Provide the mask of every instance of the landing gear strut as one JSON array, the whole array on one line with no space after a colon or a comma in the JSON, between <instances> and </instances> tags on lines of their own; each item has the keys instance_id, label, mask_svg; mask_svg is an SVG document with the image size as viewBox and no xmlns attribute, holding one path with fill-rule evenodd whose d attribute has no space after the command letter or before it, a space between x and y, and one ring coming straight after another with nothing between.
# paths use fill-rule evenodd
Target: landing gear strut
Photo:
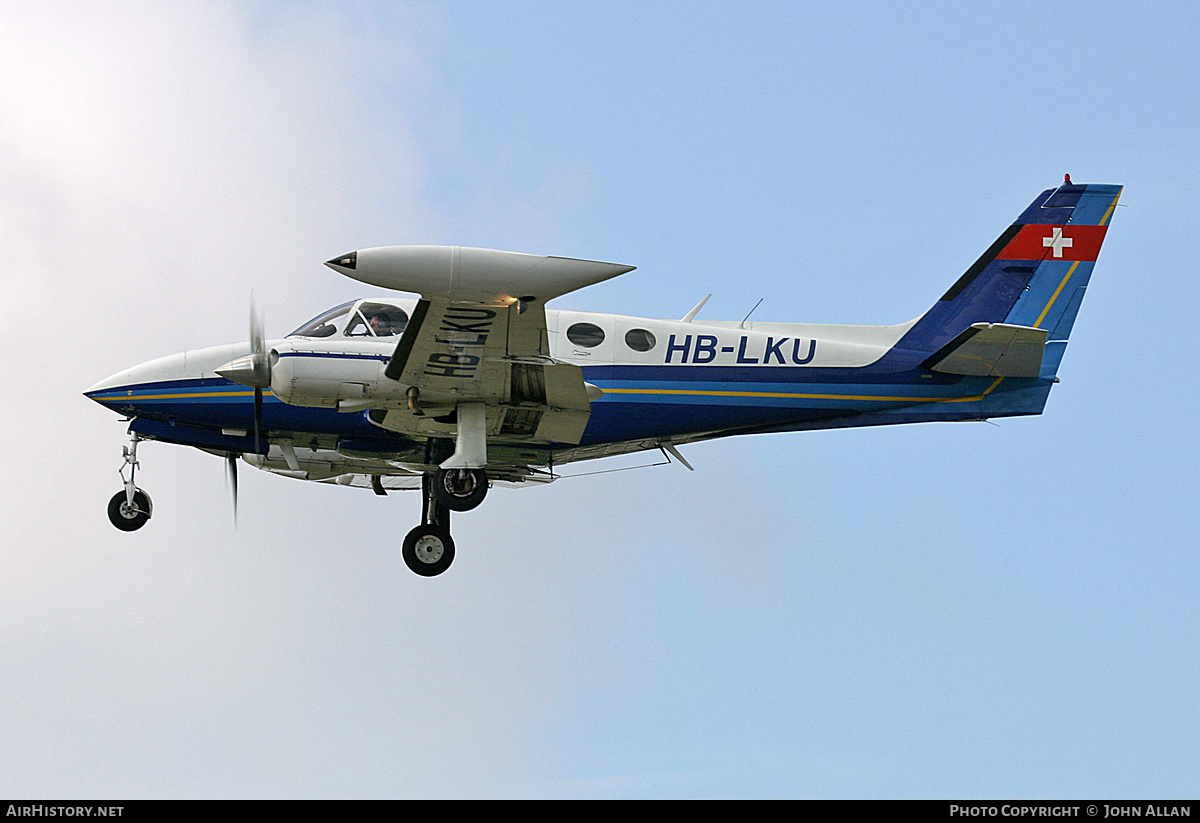
<instances>
[{"instance_id":1,"label":"landing gear strut","mask_svg":"<svg viewBox=\"0 0 1200 823\"><path fill-rule=\"evenodd\" d=\"M428 577L437 576L448 569L454 558L454 542L450 534L450 509L440 501L436 493L435 478L425 474L422 483L422 524L411 530L404 539L402 553L406 565L416 574Z\"/></svg>"},{"instance_id":2,"label":"landing gear strut","mask_svg":"<svg viewBox=\"0 0 1200 823\"><path fill-rule=\"evenodd\" d=\"M477 507L483 500L488 490L488 478L484 468L487 464L487 421L485 404L480 402L466 402L456 405L457 425L455 451L449 458L442 461L434 476L433 493L442 505L453 511L467 511Z\"/></svg>"},{"instance_id":3,"label":"landing gear strut","mask_svg":"<svg viewBox=\"0 0 1200 823\"><path fill-rule=\"evenodd\" d=\"M108 505L108 513L110 520L115 527L123 531L134 531L142 527L150 519L152 512L152 504L149 496L135 485L134 478L135 472L139 464L136 457L137 445L141 439L138 434L132 432L130 445L122 448L124 462L119 472L124 483L124 489L112 497Z\"/></svg>"}]
</instances>

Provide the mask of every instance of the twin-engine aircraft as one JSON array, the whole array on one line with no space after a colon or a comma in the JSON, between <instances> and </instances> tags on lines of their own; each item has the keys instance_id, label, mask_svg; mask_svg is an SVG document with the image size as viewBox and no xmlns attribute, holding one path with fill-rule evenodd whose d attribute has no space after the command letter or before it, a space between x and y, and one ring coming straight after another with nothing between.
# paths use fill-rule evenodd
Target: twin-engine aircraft
<instances>
[{"instance_id":1,"label":"twin-engine aircraft","mask_svg":"<svg viewBox=\"0 0 1200 823\"><path fill-rule=\"evenodd\" d=\"M1041 414L1122 187L1072 184L1068 176L1063 185L1043 192L923 316L904 324L872 326L707 321L697 318L703 301L679 321L546 309L549 300L630 271L633 266L465 247L399 246L363 249L328 261L328 267L358 281L420 297L366 298L334 307L280 340L265 340L252 311L251 342L192 350L137 365L93 385L85 395L129 418L130 445L124 448L123 487L108 504L115 527L132 532L152 516L151 498L134 484L139 441L158 440L196 447L227 458L236 496L236 459L283 476L375 490L421 489L422 520L403 540L404 561L417 575L436 576L449 568L455 553L449 513L475 509L493 484L521 486L553 481L565 463L654 449L684 462L679 445L730 435Z\"/></svg>"}]
</instances>

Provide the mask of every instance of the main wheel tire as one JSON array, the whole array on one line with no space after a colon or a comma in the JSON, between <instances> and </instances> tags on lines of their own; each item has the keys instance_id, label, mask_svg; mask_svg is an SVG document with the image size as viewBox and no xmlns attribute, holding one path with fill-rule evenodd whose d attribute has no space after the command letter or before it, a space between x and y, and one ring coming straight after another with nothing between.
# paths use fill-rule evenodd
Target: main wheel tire
<instances>
[{"instance_id":1,"label":"main wheel tire","mask_svg":"<svg viewBox=\"0 0 1200 823\"><path fill-rule=\"evenodd\" d=\"M112 497L108 505L108 516L115 527L123 531L134 531L142 527L150 519L152 508L150 498L142 491L138 489L134 491L132 508L128 505L126 492L122 490Z\"/></svg>"},{"instance_id":2,"label":"main wheel tire","mask_svg":"<svg viewBox=\"0 0 1200 823\"><path fill-rule=\"evenodd\" d=\"M488 482L485 469L438 469L433 479L433 493L438 502L453 511L464 512L475 508L482 502L488 491Z\"/></svg>"},{"instance_id":3,"label":"main wheel tire","mask_svg":"<svg viewBox=\"0 0 1200 823\"><path fill-rule=\"evenodd\" d=\"M436 576L447 570L453 561L455 552L454 542L448 530L432 525L421 525L411 530L404 539L402 553L406 565L416 574L428 577Z\"/></svg>"}]
</instances>

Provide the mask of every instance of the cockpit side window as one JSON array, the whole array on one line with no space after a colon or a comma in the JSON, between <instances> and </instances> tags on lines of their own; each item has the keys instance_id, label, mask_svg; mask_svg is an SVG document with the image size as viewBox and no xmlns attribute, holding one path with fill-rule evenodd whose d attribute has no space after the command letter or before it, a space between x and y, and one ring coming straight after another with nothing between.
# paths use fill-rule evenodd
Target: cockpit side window
<instances>
[{"instance_id":1,"label":"cockpit side window","mask_svg":"<svg viewBox=\"0 0 1200 823\"><path fill-rule=\"evenodd\" d=\"M384 338L401 334L406 326L409 318L407 312L397 306L364 302L354 312L345 332L345 336L358 337L375 337Z\"/></svg>"},{"instance_id":2,"label":"cockpit side window","mask_svg":"<svg viewBox=\"0 0 1200 823\"><path fill-rule=\"evenodd\" d=\"M354 301L350 301L325 312L291 333L289 336L314 337L318 338L332 336L337 330L338 320L348 313Z\"/></svg>"}]
</instances>

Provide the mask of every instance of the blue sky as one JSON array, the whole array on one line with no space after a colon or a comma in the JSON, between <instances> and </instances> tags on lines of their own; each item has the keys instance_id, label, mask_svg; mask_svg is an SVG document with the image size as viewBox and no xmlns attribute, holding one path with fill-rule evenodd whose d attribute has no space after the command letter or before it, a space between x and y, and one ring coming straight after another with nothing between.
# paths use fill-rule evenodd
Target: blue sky
<instances>
[{"instance_id":1,"label":"blue sky","mask_svg":"<svg viewBox=\"0 0 1200 823\"><path fill-rule=\"evenodd\" d=\"M18 392L2 414L10 439L0 587L0 795L117 797L1177 797L1194 795L1198 758L1196 382L1189 370L1196 305L1190 237L1197 217L1197 13L1190 4L885 4L484 3L0 6L0 227L10 319L4 360ZM417 517L417 499L317 487L244 470L236 530L218 458L163 444L143 446L139 483L155 497L155 518L141 533L119 534L105 521L124 439L121 423L79 394L105 375L163 353L243 339L251 291L276 335L363 289L320 265L345 250L382 244L453 243L617 261L639 269L556 302L561 307L678 318L711 291L705 317L770 320L894 324L922 314L1033 197L1062 176L1126 186L1046 412L1041 418L742 438L686 447L694 474L675 465L565 480L539 490L499 490L454 525L460 553L450 574L424 581L403 568L398 544Z\"/></svg>"}]
</instances>

